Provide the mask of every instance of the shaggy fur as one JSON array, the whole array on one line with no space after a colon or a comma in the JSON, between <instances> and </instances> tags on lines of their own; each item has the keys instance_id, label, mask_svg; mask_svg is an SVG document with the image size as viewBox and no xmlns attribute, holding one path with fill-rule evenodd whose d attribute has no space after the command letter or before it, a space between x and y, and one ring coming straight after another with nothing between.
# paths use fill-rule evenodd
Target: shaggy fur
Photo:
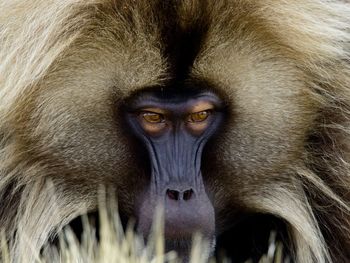
<instances>
[{"instance_id":1,"label":"shaggy fur","mask_svg":"<svg viewBox=\"0 0 350 263\"><path fill-rule=\"evenodd\" d=\"M350 66L350 4L344 1L308 0L276 0L162 1L134 0L130 1L94 0L0 0L0 225L9 240L11 255L20 263L34 260L48 239L77 216L96 208L97 185L105 184L117 190L121 211L127 215L132 214L134 196L145 181L140 176L143 172L135 165L133 148L129 143L117 110L124 98L145 87L165 85L175 77L184 81L188 76L214 86L230 106L230 120L215 142L215 148L207 154L206 185L213 198L218 217L218 231L224 232L231 219L242 212L271 214L285 222L291 241L291 249L296 262L350 262Z\"/></svg>"}]
</instances>

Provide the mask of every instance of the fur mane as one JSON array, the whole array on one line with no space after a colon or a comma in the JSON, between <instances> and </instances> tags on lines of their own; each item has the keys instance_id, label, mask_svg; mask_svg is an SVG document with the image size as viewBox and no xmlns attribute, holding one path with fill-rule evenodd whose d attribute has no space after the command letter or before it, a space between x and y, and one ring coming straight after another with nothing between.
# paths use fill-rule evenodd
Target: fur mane
<instances>
[{"instance_id":1,"label":"fur mane","mask_svg":"<svg viewBox=\"0 0 350 263\"><path fill-rule=\"evenodd\" d=\"M342 1L310 0L282 1L273 0L257 1L229 0L211 1L189 0L181 6L181 27L187 28L187 21L204 21L204 15L210 23L216 19L216 27L209 27L208 33L219 40L216 46L205 46L202 55L210 57L218 49L233 42L229 37L221 37L222 33L239 21L273 36L275 41L285 48L287 57L294 62L303 73L312 101L319 109L314 123L310 124L310 133L305 145L306 153L300 166L295 168L297 178L294 187L299 189L294 192L280 186L273 196L266 196L252 204L269 213L274 213L287 221L295 246L297 262L346 262L350 257L350 252L346 248L350 247L350 29L350 3ZM161 51L156 42L160 33L148 23L147 19L156 13L159 1L125 1L99 0L3 0L0 4L0 217L0 223L8 238L12 255L26 263L36 258L45 242L76 216L83 214L92 207L91 200L78 199L66 193L57 178L54 186L45 182L54 166L48 166L44 159L35 158L31 155L37 149L28 149L27 139L20 130L26 128L35 133L35 123L30 127L24 127L28 121L22 121L28 109L36 103L34 94L46 77L64 67L64 60L79 53L79 48L86 42L94 42L94 32L106 30L105 25L121 29L116 43L121 49L152 50L144 56L151 57ZM146 85L152 85L168 77L156 67L147 69L149 74L139 74L136 67L130 66L125 74L133 74L134 78L130 81L134 89ZM122 57L120 63L137 65L141 59ZM161 65L166 63L155 55L154 64ZM232 13L239 13L232 22L228 21ZM290 207L280 207L279 203L290 204ZM72 72L81 66L77 61ZM120 90L124 97L129 91ZM236 6L243 10L237 11Z\"/></svg>"}]
</instances>

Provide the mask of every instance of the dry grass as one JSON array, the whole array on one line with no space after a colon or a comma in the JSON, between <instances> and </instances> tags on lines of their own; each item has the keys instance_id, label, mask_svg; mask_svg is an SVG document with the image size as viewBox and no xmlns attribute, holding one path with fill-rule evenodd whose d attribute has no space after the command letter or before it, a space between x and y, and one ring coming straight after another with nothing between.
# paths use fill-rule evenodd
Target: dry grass
<instances>
[{"instance_id":1,"label":"dry grass","mask_svg":"<svg viewBox=\"0 0 350 263\"><path fill-rule=\"evenodd\" d=\"M145 244L142 238L136 234L133 230L132 224L124 231L115 205L107 205L103 202L99 211L99 238L96 237L96 227L92 224L87 215L81 216L83 231L80 241L73 230L68 226L61 231L58 237L58 244L46 246L35 261L35 263L76 263L80 262L85 263L109 263L113 262L120 263L161 263L165 262L169 263L182 262L174 251L165 253L164 248L162 214L160 209L155 217L152 234L147 244ZM269 242L269 248L265 255L260 259L259 263L277 263L288 262L288 260L283 260L283 248L281 244L276 241L276 233L272 231ZM206 262L215 263L215 259L212 258L208 260L206 255L202 252L207 244L199 234L194 234L190 263L199 263ZM6 240L2 234L1 245L1 262L7 263L18 262L15 258L11 258ZM225 259L223 263L231 262ZM249 259L246 263L254 262ZM29 237L28 242L30 243Z\"/></svg>"}]
</instances>

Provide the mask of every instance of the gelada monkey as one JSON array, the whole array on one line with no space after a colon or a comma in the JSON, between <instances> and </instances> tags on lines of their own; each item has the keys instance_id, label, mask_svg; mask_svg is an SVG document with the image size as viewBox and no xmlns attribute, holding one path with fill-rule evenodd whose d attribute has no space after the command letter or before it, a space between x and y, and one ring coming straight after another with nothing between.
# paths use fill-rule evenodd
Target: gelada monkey
<instances>
[{"instance_id":1,"label":"gelada monkey","mask_svg":"<svg viewBox=\"0 0 350 263\"><path fill-rule=\"evenodd\" d=\"M208 255L223 251L234 260L244 260L265 247L271 229L275 229L294 262L350 262L350 256L350 135L350 69L349 65L350 37L350 4L344 1L302 0L217 0L151 0L44 0L1 0L0 6L0 225L9 240L11 255L31 261L32 251L38 250L63 227L83 213L96 211L98 188L103 185L113 189L113 196L118 200L121 217L136 219L136 230L147 238L157 204L163 204L165 220L165 242L167 250L175 249L182 258L187 258L193 232L198 231L209 241ZM45 190L49 180L55 190L54 196Z\"/></svg>"}]
</instances>

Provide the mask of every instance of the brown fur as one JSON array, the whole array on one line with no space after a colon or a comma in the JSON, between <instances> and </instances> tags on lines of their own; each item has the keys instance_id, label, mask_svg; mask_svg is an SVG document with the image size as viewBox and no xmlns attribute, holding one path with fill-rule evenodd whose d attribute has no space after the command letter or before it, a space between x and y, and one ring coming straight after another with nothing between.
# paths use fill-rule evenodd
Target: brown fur
<instances>
[{"instance_id":1,"label":"brown fur","mask_svg":"<svg viewBox=\"0 0 350 263\"><path fill-rule=\"evenodd\" d=\"M143 178L142 161L135 160L134 146L129 143L118 110L123 99L140 89L169 83L175 75L185 78L189 76L211 85L230 105L230 119L215 143L215 147L206 156L204 173L208 190L213 195L214 205L218 214L219 230L225 231L225 223L243 211L271 214L284 220L293 243L296 262L350 262L350 256L350 122L350 27L350 4L342 1L302 0L280 0L160 1L137 0L127 1L97 0L2 0L0 5L0 224L9 238L11 254L18 259L32 260L49 237L79 214L95 209L97 186L103 184L115 187L123 213L131 215L134 197L145 182ZM48 177L52 183L47 187Z\"/></svg>"}]
</instances>

